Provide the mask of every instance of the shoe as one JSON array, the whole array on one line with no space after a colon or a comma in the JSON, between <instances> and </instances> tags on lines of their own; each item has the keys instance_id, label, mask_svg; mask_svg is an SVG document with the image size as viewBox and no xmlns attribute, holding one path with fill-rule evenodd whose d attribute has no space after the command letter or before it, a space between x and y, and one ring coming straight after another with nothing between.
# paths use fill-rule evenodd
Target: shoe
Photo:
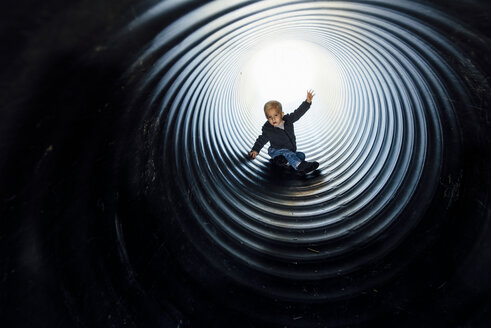
<instances>
[{"instance_id":1,"label":"shoe","mask_svg":"<svg viewBox=\"0 0 491 328\"><path fill-rule=\"evenodd\" d=\"M273 158L273 164L277 166L285 167L289 164L288 163L286 159L283 155L276 156L278 157Z\"/></svg>"},{"instance_id":2,"label":"shoe","mask_svg":"<svg viewBox=\"0 0 491 328\"><path fill-rule=\"evenodd\" d=\"M315 162L311 162L303 161L297 166L297 171L305 173L308 173L313 171L317 169L319 165L319 163L314 161Z\"/></svg>"}]
</instances>

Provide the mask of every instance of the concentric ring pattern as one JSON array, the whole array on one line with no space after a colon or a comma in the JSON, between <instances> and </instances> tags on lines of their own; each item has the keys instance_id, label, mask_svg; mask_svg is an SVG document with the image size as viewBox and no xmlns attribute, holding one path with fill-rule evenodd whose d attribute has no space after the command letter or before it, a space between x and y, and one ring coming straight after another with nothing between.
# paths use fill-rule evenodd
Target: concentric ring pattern
<instances>
[{"instance_id":1,"label":"concentric ring pattern","mask_svg":"<svg viewBox=\"0 0 491 328\"><path fill-rule=\"evenodd\" d=\"M469 102L465 88L451 64L463 61L459 52L445 36L445 30L455 28L455 23L436 11L412 2L264 1L254 3L244 2L216 2L205 5L178 19L155 36L129 71L134 73L142 65L149 68L140 81L141 87L134 101L153 123L146 135L154 147L150 161L157 163L154 169L164 191L161 205L168 214L156 219L169 245L185 241L210 269L206 269L252 291L287 300L332 300L351 296L371 288L394 275L412 256L374 274L366 274L366 269L400 247L423 219L436 193L442 174L448 174L459 148L447 149L445 145L457 145L460 137L455 105L464 106ZM323 85L316 86L317 95L311 109L299 123L296 130L299 149L320 163L318 174L302 178L276 174L270 167L265 148L255 161L248 160L247 155L264 121L257 113L261 107L252 108L240 89L242 70L251 56L264 45L283 39L310 43L321 50L335 68L329 77L337 86L337 92ZM132 23L134 29L159 15L157 7ZM339 279L356 280L357 284L340 287ZM317 74L328 74L319 66ZM305 94L301 88L298 103Z\"/></svg>"}]
</instances>

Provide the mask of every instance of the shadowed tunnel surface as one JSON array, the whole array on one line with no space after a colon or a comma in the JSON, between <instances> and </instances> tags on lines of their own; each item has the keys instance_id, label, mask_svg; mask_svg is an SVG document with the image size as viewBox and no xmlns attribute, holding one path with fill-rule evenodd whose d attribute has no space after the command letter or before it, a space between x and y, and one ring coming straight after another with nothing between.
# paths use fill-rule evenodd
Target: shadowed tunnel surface
<instances>
[{"instance_id":1,"label":"shadowed tunnel surface","mask_svg":"<svg viewBox=\"0 0 491 328\"><path fill-rule=\"evenodd\" d=\"M10 64L1 77L6 85L2 113L2 231L1 319L12 326L149 327L230 327L483 326L490 322L491 267L489 213L489 49L489 8L479 2L439 2L339 1L186 2L166 1L111 5L78 3L68 6L53 2L39 10L39 14L12 12L4 33L14 42L4 61ZM320 164L318 173L305 177L295 177L271 168L265 148L254 162L246 157L264 121L262 105L272 97L282 101L285 113L298 107L309 88L317 91L311 109L296 125L298 148Z\"/></svg>"}]
</instances>

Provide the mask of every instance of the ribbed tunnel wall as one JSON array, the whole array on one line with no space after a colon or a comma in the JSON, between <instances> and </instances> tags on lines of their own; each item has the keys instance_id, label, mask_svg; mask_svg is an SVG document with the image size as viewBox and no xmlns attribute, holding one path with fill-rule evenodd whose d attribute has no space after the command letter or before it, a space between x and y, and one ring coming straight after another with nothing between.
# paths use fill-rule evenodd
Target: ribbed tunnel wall
<instances>
[{"instance_id":1,"label":"ribbed tunnel wall","mask_svg":"<svg viewBox=\"0 0 491 328\"><path fill-rule=\"evenodd\" d=\"M151 57L157 58L144 82L145 106L158 108L157 120L151 120L157 130L150 136L162 151L152 155L159 164L155 173L160 174L166 199L172 205L186 200L185 219L175 223L186 229L191 224L199 229L191 240L214 243L240 264L279 279L285 278L285 286L272 286L268 293L300 298L312 298L311 294L290 288L291 281L318 281L353 271L381 257L402 241L421 218L434 194L440 174L458 179L458 172L442 172L443 157L442 140L453 144L460 130L442 131L441 120L455 122L454 109L447 91L464 89L458 78L441 56L457 50L443 48L441 55L430 46L444 37L403 13L395 13L388 8L371 4L312 3L280 5L268 2L244 7L219 17L192 32L176 47L163 52L170 33L165 30L153 40L150 48L137 61L144 61ZM340 73L337 82L345 93L314 104L313 115L308 115L299 130L299 147L321 163L319 176L299 182L285 176L279 182L271 181L265 157L254 163L245 160L245 155L252 146L263 119L255 121L251 113L262 109L245 107L246 99L236 90L244 60L265 39L271 42L279 38L292 38L311 42L321 46L334 59ZM195 22L185 17L167 29L193 29ZM342 291L323 290L321 284L318 297L322 299L343 295ZM366 281L349 289L345 293L357 292L371 285ZM223 5L209 5L210 15L224 12ZM319 84L317 94L329 93L329 89ZM198 247L206 258L209 247ZM248 287L261 290L261 286L253 283ZM409 219L403 214L409 210L413 213ZM465 94L457 101L466 102ZM219 268L226 272L228 265Z\"/></svg>"},{"instance_id":2,"label":"ribbed tunnel wall","mask_svg":"<svg viewBox=\"0 0 491 328\"><path fill-rule=\"evenodd\" d=\"M489 133L488 106L489 40L469 23L457 20L456 8L406 1L288 1L181 3L168 1L135 9L109 35L93 36L96 49L61 61L71 69L53 75L46 68L45 80L56 85L62 96L35 93L28 105L40 109L56 107L23 125L41 127L38 155L31 155L37 178L29 179L28 173L8 179L20 196L5 191L6 214L21 213L19 226L8 223L6 246L15 245L15 252L2 256L23 274L5 273L6 296L25 278L38 282L34 301L18 296L13 304L23 310L47 298L50 310L37 315L84 327L102 326L219 327L304 327L477 325L489 320L490 260L485 254L489 215ZM246 157L264 122L262 103L250 73L253 56L269 45L284 41L310 50L312 85L301 85L291 76L292 91L284 102L284 112L291 112L303 101L308 88L316 89L312 107L296 125L298 148L320 164L318 172L301 178L272 168L265 148L254 162ZM6 317L10 322L23 323L16 311ZM22 156L11 143L10 158ZM35 248L36 260L25 260ZM64 115L56 108L66 106Z\"/></svg>"}]
</instances>

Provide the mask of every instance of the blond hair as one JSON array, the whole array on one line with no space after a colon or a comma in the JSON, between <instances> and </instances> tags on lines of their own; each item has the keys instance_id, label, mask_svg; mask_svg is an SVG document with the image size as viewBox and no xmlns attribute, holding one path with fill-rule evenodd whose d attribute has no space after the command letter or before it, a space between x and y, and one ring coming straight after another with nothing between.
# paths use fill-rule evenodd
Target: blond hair
<instances>
[{"instance_id":1,"label":"blond hair","mask_svg":"<svg viewBox=\"0 0 491 328\"><path fill-rule=\"evenodd\" d=\"M280 102L275 100L271 100L271 101L266 102L264 106L264 111L265 115L267 115L267 111L272 108L275 108L279 114L280 113L282 112L282 106Z\"/></svg>"}]
</instances>

